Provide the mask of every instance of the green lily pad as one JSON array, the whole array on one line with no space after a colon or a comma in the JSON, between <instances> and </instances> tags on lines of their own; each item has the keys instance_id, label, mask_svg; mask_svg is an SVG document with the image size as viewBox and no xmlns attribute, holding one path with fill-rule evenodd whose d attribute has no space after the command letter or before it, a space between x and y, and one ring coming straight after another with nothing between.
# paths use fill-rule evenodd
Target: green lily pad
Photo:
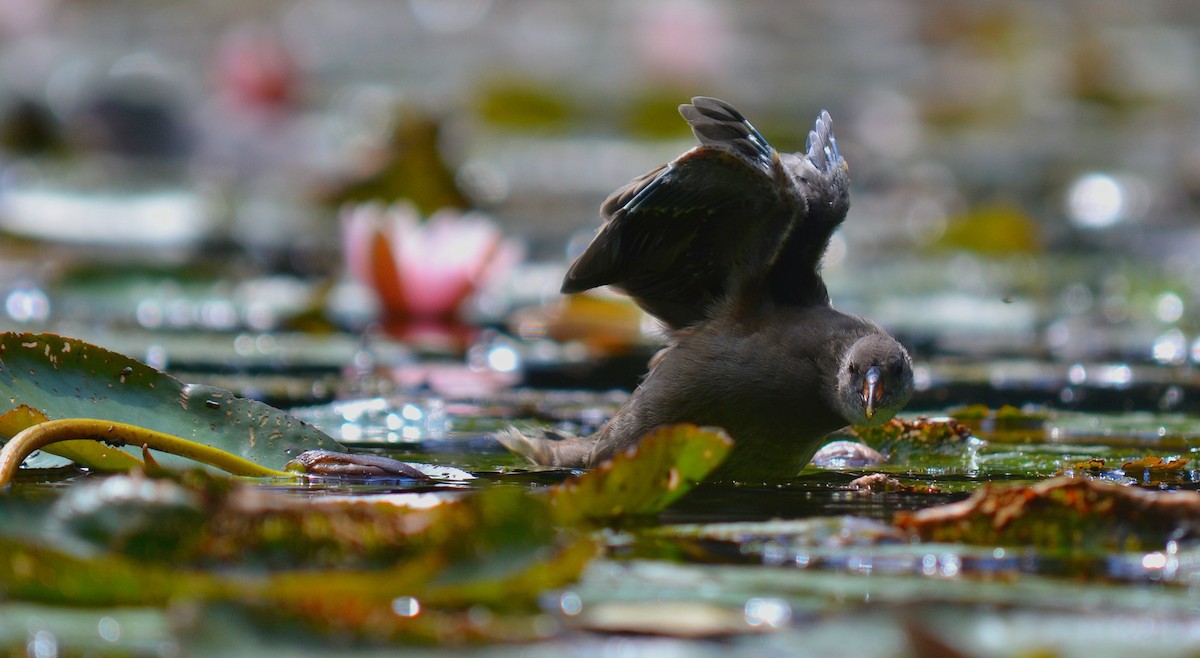
<instances>
[{"instance_id":1,"label":"green lily pad","mask_svg":"<svg viewBox=\"0 0 1200 658\"><path fill-rule=\"evenodd\" d=\"M179 479L166 497L174 500L182 487L196 488L193 493L213 496L205 518L195 518L196 507L184 504L199 536L189 551L168 550L152 555L126 541L72 552L55 545L54 522L39 534L0 525L0 576L6 599L64 606L163 606L179 600L238 608L269 626L301 626L316 634L375 641L452 642L537 638L538 601L544 591L572 584L600 549L592 537L554 527L548 499L518 489L495 488L430 507L411 508L380 502L298 500L264 491L252 496L248 486L216 482L225 493L194 481L195 472ZM263 564L264 541L269 552L288 544L286 559ZM108 477L113 481L147 485L144 475ZM467 622L481 622L467 635L457 632ZM166 518L160 514L147 518L155 528ZM369 543L367 561L356 541ZM478 618L486 606L487 619Z\"/></svg>"},{"instance_id":2,"label":"green lily pad","mask_svg":"<svg viewBox=\"0 0 1200 658\"><path fill-rule=\"evenodd\" d=\"M198 598L215 595L225 589L225 583L218 579L161 565L152 566L136 563L121 556L103 555L89 558L68 554L53 547L22 539L0 536L0 580L4 585L6 599L80 606L111 605L164 605L177 597Z\"/></svg>"},{"instance_id":3,"label":"green lily pad","mask_svg":"<svg viewBox=\"0 0 1200 658\"><path fill-rule=\"evenodd\" d=\"M344 451L342 446L319 430L264 403L236 397L224 389L201 385L189 385L126 356L74 339L51 334L0 334L0 414L24 405L51 419L89 418L136 425L219 449L266 467L281 470L290 459L308 449ZM191 461L166 455L161 461L168 466L192 465ZM118 468L109 462L89 460L85 466ZM136 445L122 448L129 455L140 455Z\"/></svg>"},{"instance_id":4,"label":"green lily pad","mask_svg":"<svg viewBox=\"0 0 1200 658\"><path fill-rule=\"evenodd\" d=\"M662 428L644 437L637 446L615 457L589 472L558 486L550 496L560 522L569 523L585 520L595 521L656 514L689 491L718 466L732 448L732 440L721 430L680 423Z\"/></svg>"}]
</instances>

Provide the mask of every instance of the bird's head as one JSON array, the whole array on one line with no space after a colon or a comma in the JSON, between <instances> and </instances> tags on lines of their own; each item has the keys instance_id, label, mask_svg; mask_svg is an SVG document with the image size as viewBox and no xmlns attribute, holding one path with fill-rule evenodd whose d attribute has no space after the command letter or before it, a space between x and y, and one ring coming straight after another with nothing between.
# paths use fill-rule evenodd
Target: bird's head
<instances>
[{"instance_id":1,"label":"bird's head","mask_svg":"<svg viewBox=\"0 0 1200 658\"><path fill-rule=\"evenodd\" d=\"M913 374L911 360L905 349L892 337L882 332L861 337L848 349L839 366L837 393L839 408L846 421L850 424L878 425L889 420L908 402L913 390Z\"/></svg>"}]
</instances>

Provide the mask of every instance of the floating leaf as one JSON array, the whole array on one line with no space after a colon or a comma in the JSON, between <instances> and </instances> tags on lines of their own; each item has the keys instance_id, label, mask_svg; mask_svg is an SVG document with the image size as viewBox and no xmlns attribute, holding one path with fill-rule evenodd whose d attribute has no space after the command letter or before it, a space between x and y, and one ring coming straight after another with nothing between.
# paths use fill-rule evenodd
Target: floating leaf
<instances>
[{"instance_id":1,"label":"floating leaf","mask_svg":"<svg viewBox=\"0 0 1200 658\"><path fill-rule=\"evenodd\" d=\"M1188 481L1190 473L1186 467L1190 460L1186 457L1164 460L1160 457L1149 456L1124 463L1121 467L1126 476L1133 478L1144 484L1157 484L1164 481L1175 482Z\"/></svg>"},{"instance_id":2,"label":"floating leaf","mask_svg":"<svg viewBox=\"0 0 1200 658\"><path fill-rule=\"evenodd\" d=\"M900 527L914 532L923 540L1037 548L1050 554L1069 555L1107 551L1141 551L1159 548L1200 523L1200 492L1157 492L1122 486L1101 480L1059 477L1027 486L1002 486L986 485L966 500L913 513L899 513L895 521Z\"/></svg>"},{"instance_id":3,"label":"floating leaf","mask_svg":"<svg viewBox=\"0 0 1200 658\"><path fill-rule=\"evenodd\" d=\"M1039 409L1030 410L1007 405L994 410L983 403L950 409L946 414L982 438L1010 442L1027 442L1031 440L1039 442L1045 439L1045 429L1050 416L1047 411Z\"/></svg>"},{"instance_id":4,"label":"floating leaf","mask_svg":"<svg viewBox=\"0 0 1200 658\"><path fill-rule=\"evenodd\" d=\"M0 402L2 411L10 412L24 406L52 419L96 419L125 423L213 447L274 470L281 470L289 459L308 449L345 450L336 441L309 425L263 403L233 396L229 391L201 385L185 385L174 378L130 358L78 340L50 334L0 334ZM115 469L129 467L126 459L119 463L107 457L76 454L89 467ZM163 462L174 466L189 463L178 458L164 457ZM136 457L138 447L126 447L124 451Z\"/></svg>"},{"instance_id":5,"label":"floating leaf","mask_svg":"<svg viewBox=\"0 0 1200 658\"><path fill-rule=\"evenodd\" d=\"M339 601L346 607L389 609L397 597L411 597L438 609L462 609L484 604L495 610L532 613L543 590L572 583L598 550L594 540L554 528L547 500L518 489L496 488L428 509L409 509L386 504L309 502L263 492L266 498L254 502L245 487L229 486L221 500L208 500L207 518L197 517L198 507L190 498L172 507L185 485L178 483L149 498L164 504L156 509L147 499L141 525L113 528L122 517L137 516L135 506L102 505L89 515L70 518L56 510L41 539L0 535L0 580L7 598L70 605L162 605L179 597L207 601L241 601L245 606L295 611L324 608L318 601ZM170 548L150 535L168 525L181 518L195 525L183 548ZM77 555L48 544L66 530L79 539L98 539L95 549ZM263 572L263 549L279 551L287 543L297 544L268 565L276 570ZM111 476L109 482L126 482L144 493L148 480L127 476ZM367 565L354 541L373 542L373 564ZM368 509L376 536L364 536L368 522L347 513ZM222 497L222 492L202 484L193 495ZM93 484L79 496L103 497ZM158 555L144 549L156 545L165 549ZM347 515L353 517L342 527L337 527ZM240 523L228 523L230 517L240 517ZM312 518L311 527L298 525ZM199 567L220 566L213 572Z\"/></svg>"},{"instance_id":6,"label":"floating leaf","mask_svg":"<svg viewBox=\"0 0 1200 658\"><path fill-rule=\"evenodd\" d=\"M583 520L602 520L628 516L642 516L656 514L689 491L719 465L732 447L732 441L723 431L681 424L662 428L643 437L638 445L620 454L589 472L557 486L550 496L559 522L571 523Z\"/></svg>"},{"instance_id":7,"label":"floating leaf","mask_svg":"<svg viewBox=\"0 0 1200 658\"><path fill-rule=\"evenodd\" d=\"M1086 473L1092 475L1098 475L1106 469L1106 460L1103 458L1091 458L1087 460L1076 462L1059 474L1067 474L1066 471L1072 471L1078 473Z\"/></svg>"},{"instance_id":8,"label":"floating leaf","mask_svg":"<svg viewBox=\"0 0 1200 658\"><path fill-rule=\"evenodd\" d=\"M970 429L952 418L919 416L913 419L894 418L878 426L853 426L848 429L849 434L889 457L891 462L906 462L919 457L924 458L930 455L960 456L982 444L980 440L974 438Z\"/></svg>"},{"instance_id":9,"label":"floating leaf","mask_svg":"<svg viewBox=\"0 0 1200 658\"><path fill-rule=\"evenodd\" d=\"M42 536L46 541L86 555L99 551L120 553L138 559L160 562L188 560L196 554L203 529L216 500L224 498L232 487L229 480L194 471L179 477L147 477L138 470L129 475L83 479L69 488L52 506L37 528L26 528L25 536Z\"/></svg>"},{"instance_id":10,"label":"floating leaf","mask_svg":"<svg viewBox=\"0 0 1200 658\"><path fill-rule=\"evenodd\" d=\"M164 605L174 598L203 598L224 593L228 584L218 579L176 569L171 567L139 564L120 556L106 555L87 558L68 554L56 548L6 536L0 536L0 578L6 599L65 604L76 606L115 605Z\"/></svg>"}]
</instances>

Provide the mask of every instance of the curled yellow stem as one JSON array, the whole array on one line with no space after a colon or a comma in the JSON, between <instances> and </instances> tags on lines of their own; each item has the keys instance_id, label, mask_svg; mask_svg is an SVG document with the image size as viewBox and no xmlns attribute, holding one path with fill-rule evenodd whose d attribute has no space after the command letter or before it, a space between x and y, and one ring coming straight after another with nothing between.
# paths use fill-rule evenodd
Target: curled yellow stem
<instances>
[{"instance_id":1,"label":"curled yellow stem","mask_svg":"<svg viewBox=\"0 0 1200 658\"><path fill-rule=\"evenodd\" d=\"M76 440L95 440L117 445L141 446L173 454L212 466L234 475L262 477L276 476L294 478L295 474L268 468L221 450L172 435L129 424L97 419L62 419L42 422L31 426L17 433L0 450L0 487L10 484L19 466L30 453L53 443Z\"/></svg>"}]
</instances>

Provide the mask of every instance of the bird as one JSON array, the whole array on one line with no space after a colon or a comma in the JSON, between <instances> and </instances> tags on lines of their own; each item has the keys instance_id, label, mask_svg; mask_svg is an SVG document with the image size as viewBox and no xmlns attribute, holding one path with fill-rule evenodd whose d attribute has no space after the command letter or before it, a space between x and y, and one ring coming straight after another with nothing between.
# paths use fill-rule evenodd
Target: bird
<instances>
[{"instance_id":1,"label":"bird","mask_svg":"<svg viewBox=\"0 0 1200 658\"><path fill-rule=\"evenodd\" d=\"M605 286L624 294L661 321L667 333L666 346L652 358L646 376L613 416L589 437L567 437L551 431L531 432L510 428L497 435L502 444L540 465L589 469L634 446L656 428L681 422L722 428L733 438L733 449L708 479L746 481L794 477L820 446L824 436L847 425L880 424L892 418L908 401L913 391L912 361L904 346L875 323L833 308L820 263L834 231L844 222L849 206L849 169L839 150L828 111L821 111L801 153L779 153L733 105L715 98L698 96L678 108L700 144L614 191L600 206L602 224L588 246L568 268L561 289L567 295Z\"/></svg>"}]
</instances>

